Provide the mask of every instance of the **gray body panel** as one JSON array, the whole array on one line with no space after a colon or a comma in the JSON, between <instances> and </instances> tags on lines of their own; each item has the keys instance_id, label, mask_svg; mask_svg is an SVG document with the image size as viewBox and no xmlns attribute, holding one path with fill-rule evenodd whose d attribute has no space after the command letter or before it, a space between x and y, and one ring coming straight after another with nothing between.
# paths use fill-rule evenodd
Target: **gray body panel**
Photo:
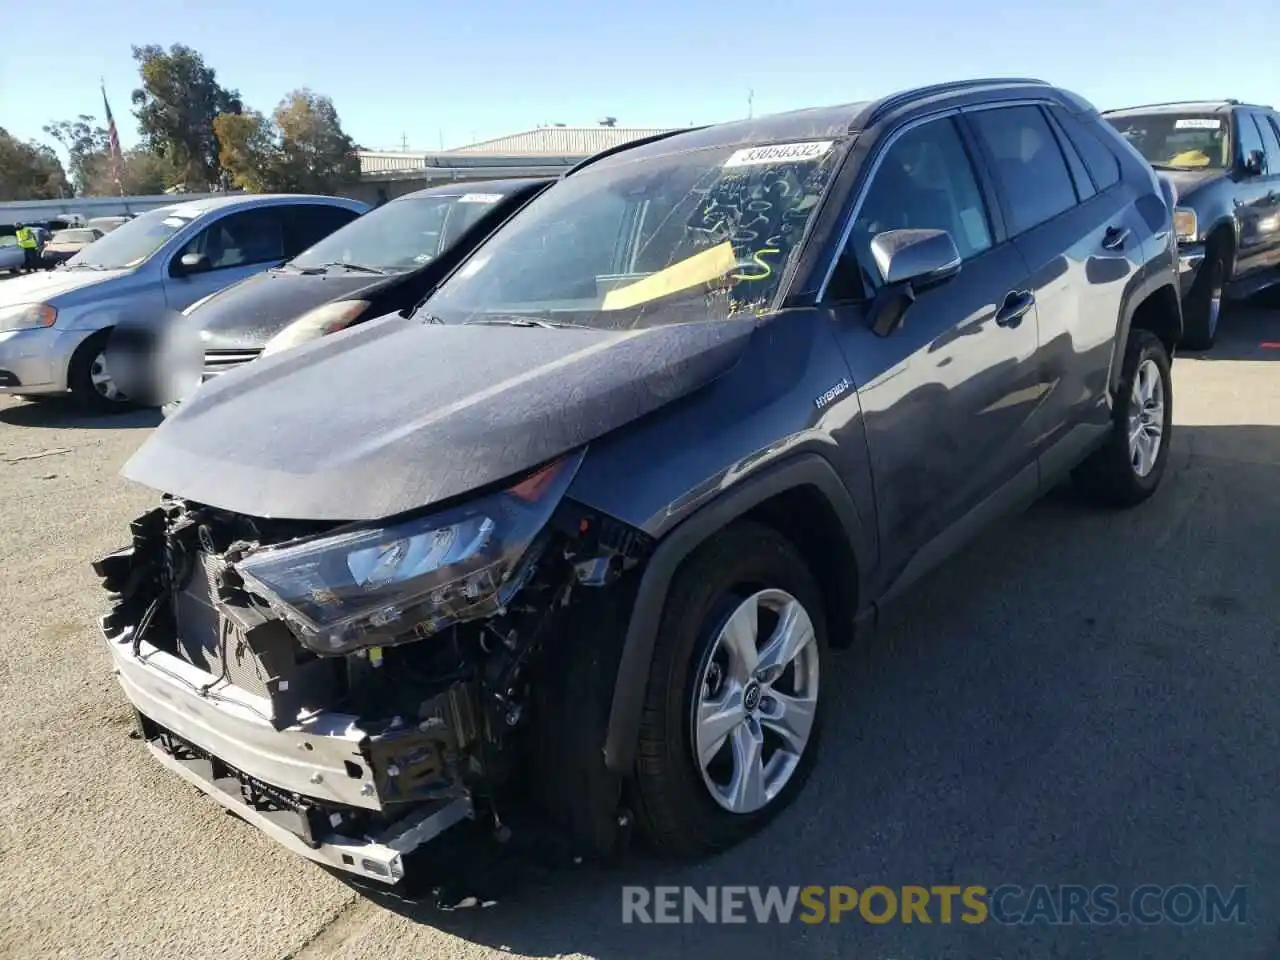
<instances>
[{"instance_id":1,"label":"gray body panel","mask_svg":"<svg viewBox=\"0 0 1280 960\"><path fill-rule=\"evenodd\" d=\"M752 334L751 322L696 323L628 331L429 325L394 315L252 363L209 382L151 437L122 470L127 478L207 504L256 516L319 520L373 520L427 506L515 475L603 435L704 385L732 365Z\"/></svg>"}]
</instances>

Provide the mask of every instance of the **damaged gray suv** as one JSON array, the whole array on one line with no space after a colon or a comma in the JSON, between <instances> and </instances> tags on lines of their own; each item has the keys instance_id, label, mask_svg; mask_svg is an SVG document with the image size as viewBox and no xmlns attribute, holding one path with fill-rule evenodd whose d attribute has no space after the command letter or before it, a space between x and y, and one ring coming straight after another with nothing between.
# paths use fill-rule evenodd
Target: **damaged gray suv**
<instances>
[{"instance_id":1,"label":"damaged gray suv","mask_svg":"<svg viewBox=\"0 0 1280 960\"><path fill-rule=\"evenodd\" d=\"M662 855L699 856L746 839L798 793L817 754L831 649L848 645L888 601L984 527L1070 477L1097 503L1132 507L1153 494L1165 470L1172 419L1171 354L1182 333L1170 198L1144 161L1082 99L1037 80L981 80L648 138L594 156L538 197L472 254L414 314L390 316L248 365L211 382L142 446L123 474L164 494L157 507L134 522L131 545L95 564L114 602L102 623L117 675L154 757L296 853L368 881L397 885L460 830L545 829L584 855L611 855L635 832Z\"/></svg>"}]
</instances>

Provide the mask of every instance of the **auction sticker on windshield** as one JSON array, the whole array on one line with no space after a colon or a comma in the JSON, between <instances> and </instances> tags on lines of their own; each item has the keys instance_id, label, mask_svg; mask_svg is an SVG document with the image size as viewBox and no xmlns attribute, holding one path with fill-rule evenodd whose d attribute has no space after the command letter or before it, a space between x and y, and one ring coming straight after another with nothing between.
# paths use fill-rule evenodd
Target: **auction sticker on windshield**
<instances>
[{"instance_id":1,"label":"auction sticker on windshield","mask_svg":"<svg viewBox=\"0 0 1280 960\"><path fill-rule=\"evenodd\" d=\"M490 204L498 202L502 199L502 194L469 193L459 197L458 203L467 203Z\"/></svg>"},{"instance_id":2,"label":"auction sticker on windshield","mask_svg":"<svg viewBox=\"0 0 1280 960\"><path fill-rule=\"evenodd\" d=\"M1179 118L1175 123L1175 129L1201 129L1216 130L1221 127L1221 121L1214 118Z\"/></svg>"},{"instance_id":3,"label":"auction sticker on windshield","mask_svg":"<svg viewBox=\"0 0 1280 960\"><path fill-rule=\"evenodd\" d=\"M835 141L827 140L777 144L742 149L734 152L723 164L724 168L792 162L803 162L816 159L828 153Z\"/></svg>"}]
</instances>

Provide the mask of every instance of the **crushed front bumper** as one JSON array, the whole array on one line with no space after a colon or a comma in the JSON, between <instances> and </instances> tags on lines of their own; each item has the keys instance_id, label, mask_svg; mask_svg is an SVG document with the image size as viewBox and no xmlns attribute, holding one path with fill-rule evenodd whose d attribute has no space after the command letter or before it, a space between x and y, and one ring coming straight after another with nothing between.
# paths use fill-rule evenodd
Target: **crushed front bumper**
<instances>
[{"instance_id":1,"label":"crushed front bumper","mask_svg":"<svg viewBox=\"0 0 1280 960\"><path fill-rule=\"evenodd\" d=\"M151 752L168 768L294 852L321 864L388 884L397 883L404 875L403 857L473 814L469 796L449 796L414 804L398 819L352 837L341 832L344 821L359 822L361 810L385 814L386 770L377 770L362 748L369 738L355 716L321 711L282 731L269 723L270 703L144 641L134 654L132 627L117 635L106 637L116 676L137 713ZM275 798L269 805L258 802L262 794Z\"/></svg>"}]
</instances>

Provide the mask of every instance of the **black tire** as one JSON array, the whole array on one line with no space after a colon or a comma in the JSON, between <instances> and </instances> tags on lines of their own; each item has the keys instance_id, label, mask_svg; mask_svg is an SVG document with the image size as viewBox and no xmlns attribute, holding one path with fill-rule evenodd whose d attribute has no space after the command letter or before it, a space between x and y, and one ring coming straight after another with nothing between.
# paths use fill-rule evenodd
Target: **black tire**
<instances>
[{"instance_id":1,"label":"black tire","mask_svg":"<svg viewBox=\"0 0 1280 960\"><path fill-rule=\"evenodd\" d=\"M674 578L665 603L646 691L635 773L636 826L646 842L658 856L691 858L726 849L758 831L797 795L809 775L819 747L824 700L820 683L814 723L794 772L773 801L751 813L731 813L713 799L694 757L692 712L695 694L701 690L700 675L730 610L748 596L768 587L784 590L801 603L812 621L820 666L826 661L827 639L821 591L797 549L774 529L755 523L739 521L699 548L682 566Z\"/></svg>"},{"instance_id":2,"label":"black tire","mask_svg":"<svg viewBox=\"0 0 1280 960\"><path fill-rule=\"evenodd\" d=\"M1173 391L1169 355L1164 345L1152 332L1142 329L1133 329L1128 337L1119 386L1113 408L1113 427L1105 443L1075 470L1073 479L1086 498L1100 505L1112 507L1132 507L1148 499L1157 490L1166 467L1172 438ZM1135 466L1130 444L1130 414L1134 407L1134 381L1138 371L1148 360L1162 379L1163 408L1160 426L1160 443L1152 466L1145 475Z\"/></svg>"},{"instance_id":3,"label":"black tire","mask_svg":"<svg viewBox=\"0 0 1280 960\"><path fill-rule=\"evenodd\" d=\"M1228 264L1228 251L1223 243L1211 241L1200 270L1184 302L1184 329L1182 345L1190 350L1207 351L1214 346L1220 318L1222 299Z\"/></svg>"},{"instance_id":4,"label":"black tire","mask_svg":"<svg viewBox=\"0 0 1280 960\"><path fill-rule=\"evenodd\" d=\"M125 412L136 408L128 399L112 399L99 392L93 383L93 368L106 347L110 331L104 330L88 338L74 353L68 369L68 384L74 401L81 407L90 412L104 414Z\"/></svg>"}]
</instances>

